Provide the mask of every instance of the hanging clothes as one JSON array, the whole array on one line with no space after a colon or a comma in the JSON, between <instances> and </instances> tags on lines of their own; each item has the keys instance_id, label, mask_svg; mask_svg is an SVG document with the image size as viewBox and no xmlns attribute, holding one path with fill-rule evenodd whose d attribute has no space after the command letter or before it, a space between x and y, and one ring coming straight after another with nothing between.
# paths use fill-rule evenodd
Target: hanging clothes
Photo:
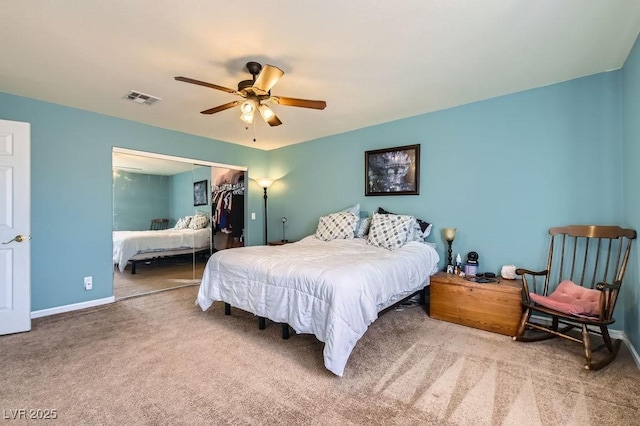
<instances>
[{"instance_id":1,"label":"hanging clothes","mask_svg":"<svg viewBox=\"0 0 640 426\"><path fill-rule=\"evenodd\" d=\"M233 234L234 237L241 237L244 224L244 182L236 184L227 184L214 188L211 195L212 205L212 224L214 231L214 236L216 231Z\"/></svg>"}]
</instances>

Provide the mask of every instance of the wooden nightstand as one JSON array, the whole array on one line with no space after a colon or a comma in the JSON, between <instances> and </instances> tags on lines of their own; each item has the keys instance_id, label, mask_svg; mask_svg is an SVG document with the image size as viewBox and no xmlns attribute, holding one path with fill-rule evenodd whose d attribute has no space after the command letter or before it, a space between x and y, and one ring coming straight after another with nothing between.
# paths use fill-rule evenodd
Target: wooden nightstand
<instances>
[{"instance_id":1,"label":"wooden nightstand","mask_svg":"<svg viewBox=\"0 0 640 426\"><path fill-rule=\"evenodd\" d=\"M267 243L267 245L272 246L276 246L283 245L295 242L293 241L288 241L290 240L284 241L278 240L276 241L271 241Z\"/></svg>"},{"instance_id":2,"label":"wooden nightstand","mask_svg":"<svg viewBox=\"0 0 640 426\"><path fill-rule=\"evenodd\" d=\"M457 275L440 272L431 277L429 289L430 293L430 317L437 319L511 336L516 335L522 314L522 284L521 280L508 280L498 277L498 283L475 283Z\"/></svg>"}]
</instances>

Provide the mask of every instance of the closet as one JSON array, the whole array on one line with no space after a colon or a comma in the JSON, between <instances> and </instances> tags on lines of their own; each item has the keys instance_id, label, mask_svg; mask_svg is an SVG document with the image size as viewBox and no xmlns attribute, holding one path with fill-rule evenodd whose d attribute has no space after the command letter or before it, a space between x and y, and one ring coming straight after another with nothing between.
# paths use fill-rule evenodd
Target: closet
<instances>
[{"instance_id":1,"label":"closet","mask_svg":"<svg viewBox=\"0 0 640 426\"><path fill-rule=\"evenodd\" d=\"M212 176L211 206L212 238L214 242L214 251L243 246L244 242L245 198L244 194L245 188L245 171L229 170L224 173L219 169L220 176ZM213 173L217 173L214 169Z\"/></svg>"}]
</instances>

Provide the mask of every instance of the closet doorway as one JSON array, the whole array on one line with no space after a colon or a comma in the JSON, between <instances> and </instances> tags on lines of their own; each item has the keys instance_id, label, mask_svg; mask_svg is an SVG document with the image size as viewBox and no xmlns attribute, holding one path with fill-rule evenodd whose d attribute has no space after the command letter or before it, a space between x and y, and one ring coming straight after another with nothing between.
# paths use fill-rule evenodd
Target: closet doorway
<instances>
[{"instance_id":1,"label":"closet doorway","mask_svg":"<svg viewBox=\"0 0 640 426\"><path fill-rule=\"evenodd\" d=\"M212 253L218 250L241 245L244 240L246 195L244 189L246 167L229 165L120 148L113 148L112 158L113 172L113 289L116 300L192 285L199 285L207 260ZM230 204L213 204L214 198L222 193ZM232 205L236 207L233 217L230 209Z\"/></svg>"}]
</instances>

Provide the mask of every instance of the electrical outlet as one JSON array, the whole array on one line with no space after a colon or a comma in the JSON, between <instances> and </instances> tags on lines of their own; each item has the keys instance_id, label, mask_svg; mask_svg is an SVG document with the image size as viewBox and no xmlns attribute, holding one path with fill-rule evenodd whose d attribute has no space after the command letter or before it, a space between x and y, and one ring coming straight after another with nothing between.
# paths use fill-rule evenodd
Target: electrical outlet
<instances>
[{"instance_id":1,"label":"electrical outlet","mask_svg":"<svg viewBox=\"0 0 640 426\"><path fill-rule=\"evenodd\" d=\"M251 214L251 220L256 220L256 214L257 213L253 212Z\"/></svg>"},{"instance_id":2,"label":"electrical outlet","mask_svg":"<svg viewBox=\"0 0 640 426\"><path fill-rule=\"evenodd\" d=\"M92 290L92 276L86 276L88 277L84 277L84 286L85 290Z\"/></svg>"}]
</instances>

